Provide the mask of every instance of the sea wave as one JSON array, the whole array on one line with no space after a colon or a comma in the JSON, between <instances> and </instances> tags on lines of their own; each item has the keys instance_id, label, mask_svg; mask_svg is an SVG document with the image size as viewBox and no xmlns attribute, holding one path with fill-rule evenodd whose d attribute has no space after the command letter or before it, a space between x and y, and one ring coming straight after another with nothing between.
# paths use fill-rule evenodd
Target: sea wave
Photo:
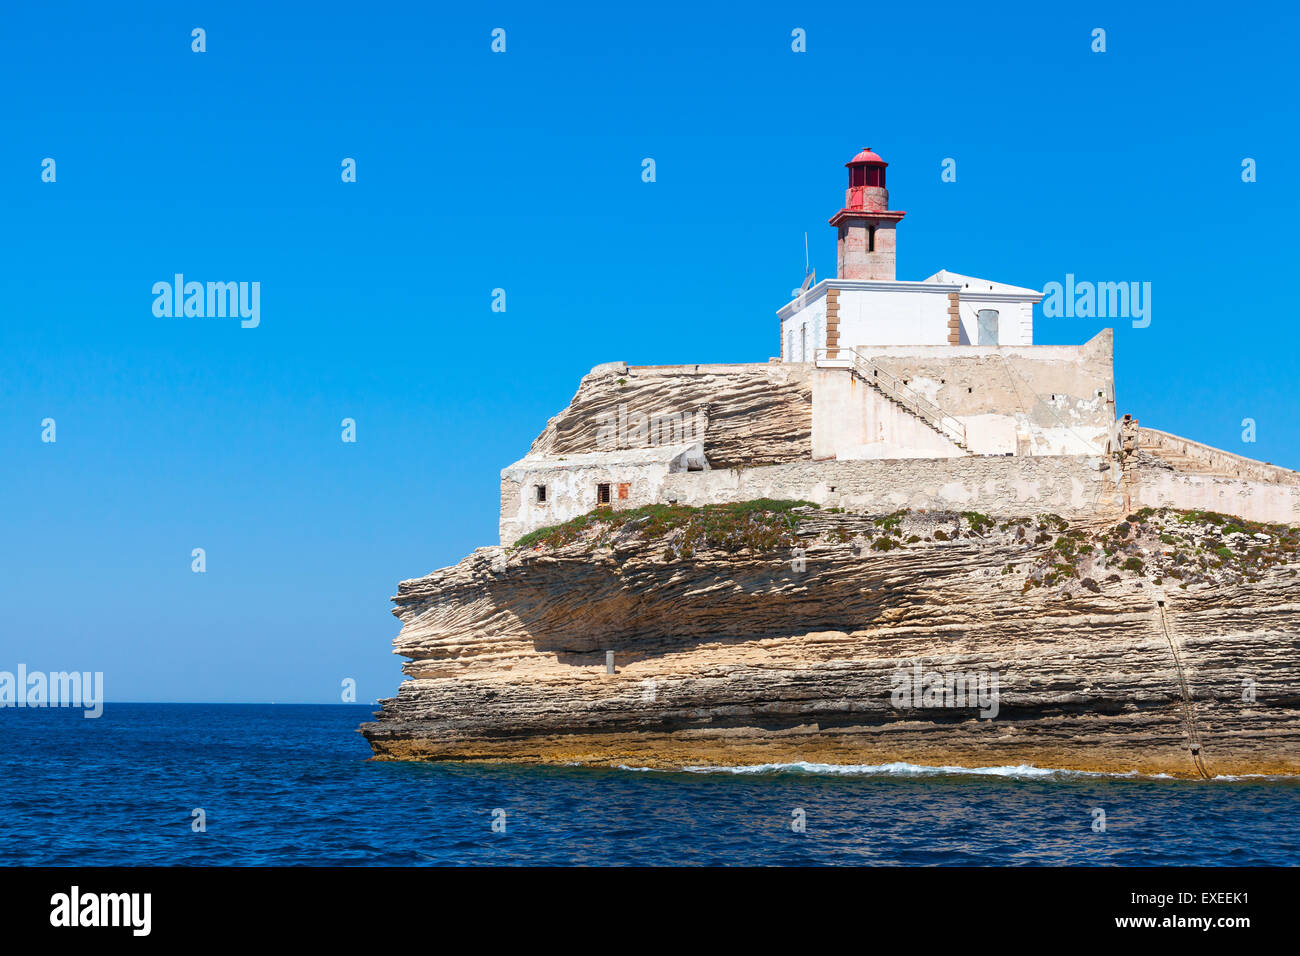
<instances>
[{"instance_id":1,"label":"sea wave","mask_svg":"<svg viewBox=\"0 0 1300 956\"><path fill-rule=\"evenodd\" d=\"M672 773L762 775L884 776L907 777L977 776L1022 779L1105 779L1172 780L1197 783L1232 782L1283 782L1300 784L1300 776L1281 774L1257 774L1217 775L1211 778L1178 777L1165 773L1145 774L1135 770L1110 772L1038 767L1031 765L966 767L953 765L921 765L899 761L884 764L846 765L809 762L797 762L726 766L691 765L674 768L616 765L618 770L642 773ZM571 766L584 766L576 762Z\"/></svg>"},{"instance_id":2,"label":"sea wave","mask_svg":"<svg viewBox=\"0 0 1300 956\"><path fill-rule=\"evenodd\" d=\"M1167 774L1141 774L1136 771L1104 772L1036 767L1031 765L968 767L949 765L921 765L900 761L882 764L847 765L805 762L775 763L729 766L688 766L672 769L619 765L618 769L635 772L758 775L799 774L839 776L894 776L917 777L953 776L988 776L1025 779L1114 778L1176 779Z\"/></svg>"}]
</instances>

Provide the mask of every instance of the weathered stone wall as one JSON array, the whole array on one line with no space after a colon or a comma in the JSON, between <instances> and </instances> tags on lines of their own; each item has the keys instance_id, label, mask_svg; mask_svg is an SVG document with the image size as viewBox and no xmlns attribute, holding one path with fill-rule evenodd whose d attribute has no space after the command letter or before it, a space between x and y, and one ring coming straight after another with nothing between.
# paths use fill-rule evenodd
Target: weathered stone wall
<instances>
[{"instance_id":1,"label":"weathered stone wall","mask_svg":"<svg viewBox=\"0 0 1300 956\"><path fill-rule=\"evenodd\" d=\"M1138 447L1184 466L1221 477L1232 477L1252 481L1300 485L1300 473L1285 468L1235 454L1159 430L1142 427L1138 431Z\"/></svg>"},{"instance_id":2,"label":"weathered stone wall","mask_svg":"<svg viewBox=\"0 0 1300 956\"><path fill-rule=\"evenodd\" d=\"M632 502L641 505L661 499L663 482L670 465L664 462L628 462L613 464L593 462L570 468L548 468L538 465L502 470L502 508L499 525L501 545L511 545L523 535L538 528L560 524L598 508L597 487L600 483L611 484L611 508L627 507ZM546 502L536 501L535 487L539 484L547 488ZM621 483L630 486L628 499L617 498L617 488Z\"/></svg>"},{"instance_id":3,"label":"weathered stone wall","mask_svg":"<svg viewBox=\"0 0 1300 956\"><path fill-rule=\"evenodd\" d=\"M883 347L864 350L870 359L905 382L912 389L967 425L967 446L977 453L1031 455L1106 454L1109 434L1115 419L1112 330L1104 330L1083 346L980 347L976 346Z\"/></svg>"},{"instance_id":4,"label":"weathered stone wall","mask_svg":"<svg viewBox=\"0 0 1300 956\"><path fill-rule=\"evenodd\" d=\"M810 456L812 395L809 368L779 364L749 364L662 366L631 366L611 362L593 369L582 381L570 405L549 422L544 432L534 442L530 452L558 455L651 446L655 440L636 427L639 422L667 416L690 416L694 421L700 412L706 422L704 440L706 458L714 468L804 460Z\"/></svg>"},{"instance_id":5,"label":"weathered stone wall","mask_svg":"<svg viewBox=\"0 0 1300 956\"><path fill-rule=\"evenodd\" d=\"M670 472L704 466L701 446L697 443L687 446L631 450L607 454L584 454L560 457L532 454L502 471L499 532L501 545L511 545L526 533L539 528L561 524L604 505L618 511L664 501L663 481ZM602 503L597 495L600 483L610 485L610 501ZM538 501L537 489L539 485L546 489L545 501Z\"/></svg>"},{"instance_id":6,"label":"weathered stone wall","mask_svg":"<svg viewBox=\"0 0 1300 956\"><path fill-rule=\"evenodd\" d=\"M1258 481L1176 471L1162 464L1138 458L1127 467L1128 498L1133 508L1147 506L1194 510L1207 510L1257 521L1294 525L1300 525L1300 484Z\"/></svg>"},{"instance_id":7,"label":"weathered stone wall","mask_svg":"<svg viewBox=\"0 0 1300 956\"><path fill-rule=\"evenodd\" d=\"M680 504L695 506L766 498L809 501L822 506L888 513L900 509L974 511L1017 516L1049 512L1068 517L1111 516L1124 509L1117 470L1105 456L1007 457L801 462L773 466L675 474L665 477L662 493Z\"/></svg>"},{"instance_id":8,"label":"weathered stone wall","mask_svg":"<svg viewBox=\"0 0 1300 956\"><path fill-rule=\"evenodd\" d=\"M1133 507L1143 506L1206 510L1253 520L1300 525L1300 473L1221 450L1171 434L1147 428L1139 428L1135 419L1125 423L1130 434L1125 444L1125 492Z\"/></svg>"},{"instance_id":9,"label":"weathered stone wall","mask_svg":"<svg viewBox=\"0 0 1300 956\"><path fill-rule=\"evenodd\" d=\"M837 243L837 276L841 278L886 281L896 280L897 223L887 219L851 219L839 225ZM869 230L874 226L874 242L869 241Z\"/></svg>"}]
</instances>

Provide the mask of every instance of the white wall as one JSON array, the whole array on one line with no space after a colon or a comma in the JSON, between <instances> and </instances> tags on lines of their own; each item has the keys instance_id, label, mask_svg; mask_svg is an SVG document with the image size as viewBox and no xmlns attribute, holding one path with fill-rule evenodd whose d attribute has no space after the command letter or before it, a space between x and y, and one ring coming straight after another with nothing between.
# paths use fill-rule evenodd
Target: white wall
<instances>
[{"instance_id":1,"label":"white wall","mask_svg":"<svg viewBox=\"0 0 1300 956\"><path fill-rule=\"evenodd\" d=\"M695 443L684 451L677 449L634 450L621 459L618 455L580 454L563 459L546 456L529 456L502 471L499 529L501 544L507 546L529 531L562 523L595 510L598 505L597 484L611 484L611 508L619 510L664 502L663 486L668 474L694 467L707 470L702 443ZM617 498L617 487L621 482L630 484L628 499ZM536 485L546 485L546 502L536 501Z\"/></svg>"},{"instance_id":2,"label":"white wall","mask_svg":"<svg viewBox=\"0 0 1300 956\"><path fill-rule=\"evenodd\" d=\"M839 294L839 344L845 347L865 345L945 345L948 340L948 287L937 285L933 290L842 289Z\"/></svg>"},{"instance_id":3,"label":"white wall","mask_svg":"<svg viewBox=\"0 0 1300 956\"><path fill-rule=\"evenodd\" d=\"M784 362L813 362L815 350L826 347L826 297L822 294L808 303L805 307L781 322L781 357ZM806 328L806 349L801 346L801 328ZM790 348L790 338L793 334L793 352Z\"/></svg>"},{"instance_id":4,"label":"white wall","mask_svg":"<svg viewBox=\"0 0 1300 956\"><path fill-rule=\"evenodd\" d=\"M1027 346L1033 344L1033 302L991 294L975 294L964 292L959 294L959 315L961 326L961 336L960 341L962 345L976 345L978 341L978 311L991 308L999 313L998 346Z\"/></svg>"},{"instance_id":5,"label":"white wall","mask_svg":"<svg viewBox=\"0 0 1300 956\"><path fill-rule=\"evenodd\" d=\"M611 465L592 464L575 467L523 467L503 472L503 497L499 531L502 545L509 546L525 533L543 527L557 525L594 510L597 505L597 483L612 483L615 496L617 483L628 482L632 485L629 501L640 505L658 501L668 466L666 462L656 463ZM535 494L535 485L546 485L548 501L538 504Z\"/></svg>"},{"instance_id":6,"label":"white wall","mask_svg":"<svg viewBox=\"0 0 1300 956\"><path fill-rule=\"evenodd\" d=\"M819 460L832 458L844 460L959 457L965 453L959 447L912 414L884 397L879 391L847 369L817 368L813 375L812 457Z\"/></svg>"},{"instance_id":7,"label":"white wall","mask_svg":"<svg viewBox=\"0 0 1300 956\"><path fill-rule=\"evenodd\" d=\"M859 345L941 345L947 343L948 294L957 287L932 283L836 280L833 287L838 289L839 346L849 348ZM779 311L788 313L781 321L782 360L788 362L813 362L815 350L826 347L826 292L830 282L823 282L805 294L802 305L797 301ZM803 348L801 330L806 328L806 344Z\"/></svg>"},{"instance_id":8,"label":"white wall","mask_svg":"<svg viewBox=\"0 0 1300 956\"><path fill-rule=\"evenodd\" d=\"M785 362L812 362L814 350L826 347L826 289L838 288L839 347L874 346L948 345L949 293L959 294L960 344L965 346L978 344L977 312L982 308L998 311L998 346L1024 346L1033 345L1033 305L1038 293L1019 294L1005 291L978 291L958 283L936 282L896 282L836 279L823 281L777 312L781 319L781 356ZM807 329L807 347L801 347L801 326ZM790 346L790 332L794 334L793 350Z\"/></svg>"}]
</instances>

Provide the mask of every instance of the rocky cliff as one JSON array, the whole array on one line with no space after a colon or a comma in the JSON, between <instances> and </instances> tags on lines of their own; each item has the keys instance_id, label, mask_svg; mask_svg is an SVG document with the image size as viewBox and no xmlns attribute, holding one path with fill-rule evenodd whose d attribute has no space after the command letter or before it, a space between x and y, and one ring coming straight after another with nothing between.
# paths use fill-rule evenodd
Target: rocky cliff
<instances>
[{"instance_id":1,"label":"rocky cliff","mask_svg":"<svg viewBox=\"0 0 1300 956\"><path fill-rule=\"evenodd\" d=\"M747 364L668 366L630 366L620 362L598 366L585 376L569 405L551 420L530 448L530 453L560 455L673 443L666 439L659 443L625 426L628 418L671 415L697 417L707 424L709 463L716 469L807 460L812 426L812 390L809 366L782 364ZM622 422L624 427L601 433L608 423Z\"/></svg>"},{"instance_id":2,"label":"rocky cliff","mask_svg":"<svg viewBox=\"0 0 1300 956\"><path fill-rule=\"evenodd\" d=\"M362 730L378 758L536 762L668 767L808 761L841 764L1015 765L1192 776L1300 772L1300 530L1204 513L1143 510L1118 524L1070 524L1054 515L1009 519L972 513L852 514L784 501L694 509L663 506L595 514L527 537L518 548L482 548L455 566L400 584L394 612L404 625L394 643L410 677Z\"/></svg>"}]
</instances>

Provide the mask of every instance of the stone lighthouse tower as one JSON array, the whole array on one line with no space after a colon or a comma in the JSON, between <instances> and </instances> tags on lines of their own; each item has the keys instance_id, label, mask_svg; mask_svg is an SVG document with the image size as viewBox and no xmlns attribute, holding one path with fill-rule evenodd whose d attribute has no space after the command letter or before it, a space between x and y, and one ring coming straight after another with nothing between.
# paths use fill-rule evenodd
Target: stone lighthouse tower
<instances>
[{"instance_id":1,"label":"stone lighthouse tower","mask_svg":"<svg viewBox=\"0 0 1300 956\"><path fill-rule=\"evenodd\" d=\"M830 219L830 224L838 228L838 278L894 281L896 277L896 225L906 214L901 211L890 211L886 186L886 162L867 146L845 165L849 171L849 182L844 207Z\"/></svg>"}]
</instances>

